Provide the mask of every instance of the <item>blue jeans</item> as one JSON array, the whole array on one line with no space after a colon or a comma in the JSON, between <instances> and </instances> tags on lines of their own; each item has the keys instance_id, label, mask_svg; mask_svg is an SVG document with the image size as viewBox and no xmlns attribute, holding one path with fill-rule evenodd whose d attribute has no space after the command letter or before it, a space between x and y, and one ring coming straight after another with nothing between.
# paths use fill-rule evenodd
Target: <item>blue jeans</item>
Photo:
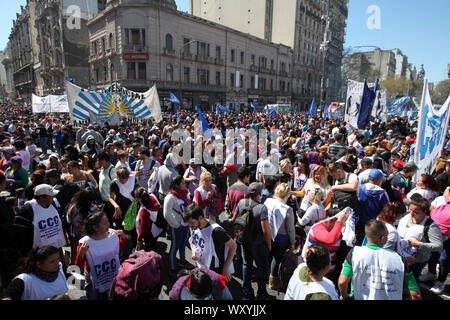
<instances>
[{"instance_id":1,"label":"blue jeans","mask_svg":"<svg viewBox=\"0 0 450 320\"><path fill-rule=\"evenodd\" d=\"M171 269L174 270L178 269L178 265L176 257L177 252L179 252L179 257L181 261L185 260L185 248L188 237L188 226L184 227L181 227L177 229L170 227L171 233L171 246L169 254L170 258Z\"/></svg>"},{"instance_id":2,"label":"blue jeans","mask_svg":"<svg viewBox=\"0 0 450 320\"><path fill-rule=\"evenodd\" d=\"M440 254L435 252L431 254L432 256L429 261L428 269L430 273L436 274L436 268L438 262L440 267L439 270L439 274L437 280L441 282L445 282L447 278L449 272L450 266L450 238L443 242L443 249Z\"/></svg>"},{"instance_id":3,"label":"blue jeans","mask_svg":"<svg viewBox=\"0 0 450 320\"><path fill-rule=\"evenodd\" d=\"M276 242L272 242L272 249L271 253L273 258L271 264L271 273L270 273L273 277L277 277L278 275L278 269L284 255L289 247L290 243L289 241L274 241Z\"/></svg>"},{"instance_id":4,"label":"blue jeans","mask_svg":"<svg viewBox=\"0 0 450 320\"><path fill-rule=\"evenodd\" d=\"M43 155L45 156L47 155L48 145L49 140L48 137L41 137L40 140L41 147Z\"/></svg>"},{"instance_id":5,"label":"blue jeans","mask_svg":"<svg viewBox=\"0 0 450 320\"><path fill-rule=\"evenodd\" d=\"M258 287L258 295L261 296L265 295L267 293L266 286L268 282L269 260L269 251L266 243L264 239L260 239L249 245L242 246L243 250L243 288L248 291L252 292L253 291L251 283L251 274L254 269L253 264L254 260L256 264L256 275Z\"/></svg>"}]
</instances>

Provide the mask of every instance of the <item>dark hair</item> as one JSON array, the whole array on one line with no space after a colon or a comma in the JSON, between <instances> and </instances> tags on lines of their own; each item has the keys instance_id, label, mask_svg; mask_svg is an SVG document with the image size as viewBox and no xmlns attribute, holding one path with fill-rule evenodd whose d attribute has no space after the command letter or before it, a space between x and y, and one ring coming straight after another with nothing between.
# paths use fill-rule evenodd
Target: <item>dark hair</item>
<instances>
[{"instance_id":1,"label":"dark hair","mask_svg":"<svg viewBox=\"0 0 450 320\"><path fill-rule=\"evenodd\" d=\"M265 188L270 192L268 193L273 193L275 188L276 184L281 181L281 176L277 174L278 175L269 176L265 181Z\"/></svg>"},{"instance_id":2,"label":"dark hair","mask_svg":"<svg viewBox=\"0 0 450 320\"><path fill-rule=\"evenodd\" d=\"M308 158L304 156L301 157L297 159L298 163L303 163L305 166L306 174L304 174L308 177L309 177L311 172L310 167L310 162Z\"/></svg>"},{"instance_id":3,"label":"dark hair","mask_svg":"<svg viewBox=\"0 0 450 320\"><path fill-rule=\"evenodd\" d=\"M207 273L199 269L197 269L190 272L190 286L189 291L191 295L197 299L202 300L208 297L212 293L213 287L212 279L210 277Z\"/></svg>"},{"instance_id":4,"label":"dark hair","mask_svg":"<svg viewBox=\"0 0 450 320\"><path fill-rule=\"evenodd\" d=\"M190 220L191 219L198 220L200 216L203 217L204 217L204 215L203 211L197 204L193 203L192 203L185 207L183 214L183 220L186 222Z\"/></svg>"},{"instance_id":5,"label":"dark hair","mask_svg":"<svg viewBox=\"0 0 450 320\"><path fill-rule=\"evenodd\" d=\"M42 247L37 247L32 249L29 253L27 257L27 260L25 264L24 273L29 273L36 267L37 263L41 263L48 259L50 256L59 253L59 249L53 246L44 246Z\"/></svg>"},{"instance_id":6,"label":"dark hair","mask_svg":"<svg viewBox=\"0 0 450 320\"><path fill-rule=\"evenodd\" d=\"M419 207L422 211L426 212L426 216L430 214L430 205L427 199L426 199L419 194L418 193L414 193L410 198L410 202L409 205L413 204L414 205Z\"/></svg>"},{"instance_id":7,"label":"dark hair","mask_svg":"<svg viewBox=\"0 0 450 320\"><path fill-rule=\"evenodd\" d=\"M139 151L141 155L142 154L146 156L149 157L151 156L151 154L149 148L145 147L141 147Z\"/></svg>"},{"instance_id":8,"label":"dark hair","mask_svg":"<svg viewBox=\"0 0 450 320\"><path fill-rule=\"evenodd\" d=\"M169 189L169 193L182 183L184 179L183 176L178 176L174 178L173 178L170 184Z\"/></svg>"},{"instance_id":9,"label":"dark hair","mask_svg":"<svg viewBox=\"0 0 450 320\"><path fill-rule=\"evenodd\" d=\"M22 141L20 140L16 140L18 141L15 141L13 145L15 145L13 146L17 148L15 149L22 150L26 148L26 147L25 143Z\"/></svg>"},{"instance_id":10,"label":"dark hair","mask_svg":"<svg viewBox=\"0 0 450 320\"><path fill-rule=\"evenodd\" d=\"M377 220L373 219L366 222L365 227L365 233L368 239L369 238L374 239L374 238L378 238L386 234L388 234L388 230L384 222Z\"/></svg>"},{"instance_id":11,"label":"dark hair","mask_svg":"<svg viewBox=\"0 0 450 320\"><path fill-rule=\"evenodd\" d=\"M80 163L78 161L72 160L68 162L68 167L76 168L80 168Z\"/></svg>"},{"instance_id":12,"label":"dark hair","mask_svg":"<svg viewBox=\"0 0 450 320\"><path fill-rule=\"evenodd\" d=\"M98 161L104 160L105 161L110 162L110 160L109 155L105 152L107 151L101 151L98 155L97 157Z\"/></svg>"},{"instance_id":13,"label":"dark hair","mask_svg":"<svg viewBox=\"0 0 450 320\"><path fill-rule=\"evenodd\" d=\"M391 225L395 223L395 222L398 218L406 213L406 207L403 202L397 201L393 201L395 202L390 202L383 208L381 212L378 216L378 220L391 224Z\"/></svg>"},{"instance_id":14,"label":"dark hair","mask_svg":"<svg viewBox=\"0 0 450 320\"><path fill-rule=\"evenodd\" d=\"M306 253L306 263L309 270L314 274L316 274L322 270L326 267L330 265L330 254L328 249L324 245L318 244L311 245Z\"/></svg>"},{"instance_id":15,"label":"dark hair","mask_svg":"<svg viewBox=\"0 0 450 320\"><path fill-rule=\"evenodd\" d=\"M51 169L47 171L46 172L46 179L48 180L50 178L60 178L61 174L60 174L59 170L55 169Z\"/></svg>"},{"instance_id":16,"label":"dark hair","mask_svg":"<svg viewBox=\"0 0 450 320\"><path fill-rule=\"evenodd\" d=\"M441 188L441 180L435 180L432 175L424 174L421 175L423 182L427 188L437 192L440 192Z\"/></svg>"},{"instance_id":17,"label":"dark hair","mask_svg":"<svg viewBox=\"0 0 450 320\"><path fill-rule=\"evenodd\" d=\"M106 216L107 215L103 212L97 212L89 215L86 220L85 225L86 230L86 234L91 237L96 233L96 230L93 228L97 226L98 226L104 216Z\"/></svg>"},{"instance_id":18,"label":"dark hair","mask_svg":"<svg viewBox=\"0 0 450 320\"><path fill-rule=\"evenodd\" d=\"M239 180L244 180L245 178L246 177L251 175L251 172L249 168L247 167L240 167L237 171L237 175Z\"/></svg>"},{"instance_id":19,"label":"dark hair","mask_svg":"<svg viewBox=\"0 0 450 320\"><path fill-rule=\"evenodd\" d=\"M66 207L66 211L70 208L68 207L75 205L84 218L88 215L92 202L95 202L98 198L98 196L96 190L90 187L86 187L88 188L83 189L75 194L72 199ZM69 214L71 213L73 212L69 212Z\"/></svg>"},{"instance_id":20,"label":"dark hair","mask_svg":"<svg viewBox=\"0 0 450 320\"><path fill-rule=\"evenodd\" d=\"M33 185L36 186L40 184L44 183L46 174L45 170L36 170L31 174L30 179L31 180Z\"/></svg>"}]
</instances>

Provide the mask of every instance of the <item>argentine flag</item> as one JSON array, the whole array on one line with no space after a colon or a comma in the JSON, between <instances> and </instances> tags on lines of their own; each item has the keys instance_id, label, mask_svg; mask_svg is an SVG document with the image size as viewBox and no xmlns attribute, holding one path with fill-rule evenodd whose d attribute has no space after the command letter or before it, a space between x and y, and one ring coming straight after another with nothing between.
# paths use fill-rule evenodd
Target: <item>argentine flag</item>
<instances>
[{"instance_id":1,"label":"argentine flag","mask_svg":"<svg viewBox=\"0 0 450 320\"><path fill-rule=\"evenodd\" d=\"M199 115L199 119L201 126L202 133L204 134L205 140L208 140L212 138L212 133L210 129L207 121L203 115L199 107L197 106L196 105L196 110L197 110Z\"/></svg>"}]
</instances>

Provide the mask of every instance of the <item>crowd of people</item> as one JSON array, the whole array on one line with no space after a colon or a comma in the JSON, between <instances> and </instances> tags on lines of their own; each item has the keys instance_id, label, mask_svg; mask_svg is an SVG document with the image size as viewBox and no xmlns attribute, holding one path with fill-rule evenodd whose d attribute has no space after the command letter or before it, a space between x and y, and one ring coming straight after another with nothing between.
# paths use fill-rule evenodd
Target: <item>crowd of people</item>
<instances>
[{"instance_id":1,"label":"crowd of people","mask_svg":"<svg viewBox=\"0 0 450 320\"><path fill-rule=\"evenodd\" d=\"M1 292L4 299L17 300L68 299L68 266L78 266L86 280L86 295L89 300L124 299L160 299L163 279L172 279L168 297L173 300L237 300L228 286L235 276L243 280L239 297L246 300L273 300L268 289L285 292L284 300L381 300L422 299L420 284L428 282L432 293L443 294L449 270L450 254L450 152L449 133L434 172L415 177L420 167L414 162L417 122L391 116L386 124L375 119L367 129L353 129L343 121L318 116L306 118L303 113L280 113L275 117L262 113L244 113L224 115L205 113L206 121L216 134L211 136L204 133L197 113L181 111L175 114L164 114L160 123L124 120L118 126L71 122L68 115L38 115L25 108L13 105L1 105L0 110L0 254ZM248 139L240 146L235 136L228 138L229 129L245 139L249 129L261 130L256 149ZM202 153L212 145L214 161L198 160L198 145ZM164 238L169 241L168 265L163 263L164 252L158 244ZM174 133L181 129L185 132L181 139L174 139ZM138 285L129 279L133 277L149 281ZM147 265L149 270L138 269L134 261ZM181 144L191 147L186 161L186 149L178 148ZM257 293L253 290L252 281L257 282Z\"/></svg>"}]
</instances>

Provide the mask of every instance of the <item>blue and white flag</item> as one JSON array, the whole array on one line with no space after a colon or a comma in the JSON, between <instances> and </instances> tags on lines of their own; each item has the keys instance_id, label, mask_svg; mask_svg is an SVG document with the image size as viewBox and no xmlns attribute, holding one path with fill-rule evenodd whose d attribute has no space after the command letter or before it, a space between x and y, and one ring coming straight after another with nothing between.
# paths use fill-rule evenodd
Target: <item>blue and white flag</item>
<instances>
[{"instance_id":1,"label":"blue and white flag","mask_svg":"<svg viewBox=\"0 0 450 320\"><path fill-rule=\"evenodd\" d=\"M317 111L315 103L315 99L314 97L310 108L310 113L313 117L314 116L317 114Z\"/></svg>"},{"instance_id":2,"label":"blue and white flag","mask_svg":"<svg viewBox=\"0 0 450 320\"><path fill-rule=\"evenodd\" d=\"M326 102L323 112L323 118L325 118L329 117L328 113L328 109L329 107L327 102Z\"/></svg>"},{"instance_id":3,"label":"blue and white flag","mask_svg":"<svg viewBox=\"0 0 450 320\"><path fill-rule=\"evenodd\" d=\"M411 99L409 96L404 96L391 100L390 99L387 103L388 115L399 116L403 116L406 114L405 110L408 110Z\"/></svg>"},{"instance_id":4,"label":"blue and white flag","mask_svg":"<svg viewBox=\"0 0 450 320\"><path fill-rule=\"evenodd\" d=\"M181 103L177 97L171 92L170 93L170 101L176 104L181 105Z\"/></svg>"},{"instance_id":5,"label":"blue and white flag","mask_svg":"<svg viewBox=\"0 0 450 320\"><path fill-rule=\"evenodd\" d=\"M273 106L269 107L265 107L267 108L267 111L268 115L272 117L272 118L276 118L277 116L277 108Z\"/></svg>"},{"instance_id":6,"label":"blue and white flag","mask_svg":"<svg viewBox=\"0 0 450 320\"><path fill-rule=\"evenodd\" d=\"M201 130L204 135L205 139L207 140L211 139L212 135L210 128L206 119L203 115L199 107L197 106L196 105L196 109L199 115L199 119L201 127Z\"/></svg>"},{"instance_id":7,"label":"blue and white flag","mask_svg":"<svg viewBox=\"0 0 450 320\"><path fill-rule=\"evenodd\" d=\"M157 92L156 85L144 93L133 92L126 89L115 83L103 92L97 92L84 89L66 81L67 99L70 115L72 121L86 121L92 119L90 112L97 118L106 121L117 109L120 116L138 119L152 119L158 122L162 120L162 116L159 97Z\"/></svg>"},{"instance_id":8,"label":"blue and white flag","mask_svg":"<svg viewBox=\"0 0 450 320\"><path fill-rule=\"evenodd\" d=\"M256 108L252 102L251 101L250 105L252 109L253 113L256 113Z\"/></svg>"},{"instance_id":9,"label":"blue and white flag","mask_svg":"<svg viewBox=\"0 0 450 320\"><path fill-rule=\"evenodd\" d=\"M436 163L444 146L448 126L450 111L450 94L443 106L437 111L433 106L428 88L428 80L425 79L421 105L419 115L419 119L416 143L416 149L413 161L421 167L417 172L416 178L423 174L432 174L436 167Z\"/></svg>"},{"instance_id":10,"label":"blue and white flag","mask_svg":"<svg viewBox=\"0 0 450 320\"><path fill-rule=\"evenodd\" d=\"M216 104L216 115L223 114L228 115L229 111L228 108L225 107L219 104Z\"/></svg>"},{"instance_id":11,"label":"blue and white flag","mask_svg":"<svg viewBox=\"0 0 450 320\"><path fill-rule=\"evenodd\" d=\"M372 112L373 104L376 96L376 92L378 88L378 82L379 80L377 79L373 90L369 89L369 88L366 81L364 83L363 95L361 101L358 117L358 121L357 124L359 129L365 129L370 123L370 116Z\"/></svg>"}]
</instances>

